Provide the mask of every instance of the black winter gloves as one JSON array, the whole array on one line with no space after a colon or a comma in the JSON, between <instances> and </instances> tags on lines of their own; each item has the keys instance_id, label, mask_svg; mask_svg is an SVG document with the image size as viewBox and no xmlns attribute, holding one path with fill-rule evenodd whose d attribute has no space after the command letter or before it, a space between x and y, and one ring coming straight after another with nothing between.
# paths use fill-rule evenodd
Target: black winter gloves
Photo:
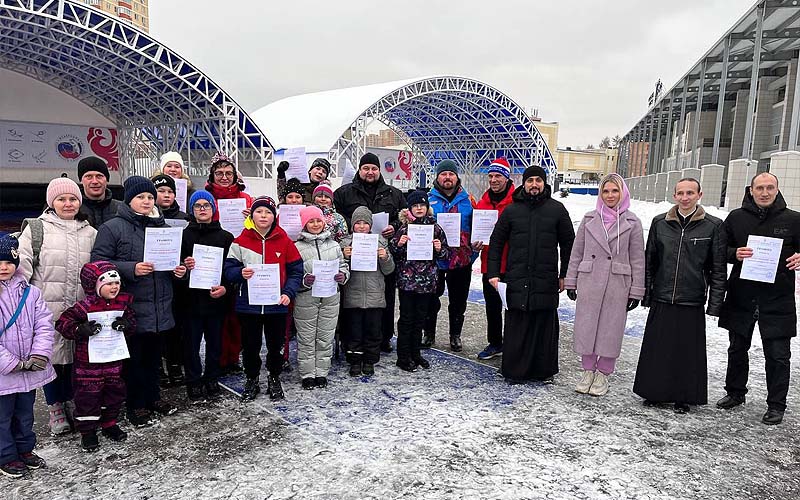
<instances>
[{"instance_id":1,"label":"black winter gloves","mask_svg":"<svg viewBox=\"0 0 800 500\"><path fill-rule=\"evenodd\" d=\"M575 301L577 298L577 290L567 290L566 292L568 297L570 300Z\"/></svg>"},{"instance_id":2,"label":"black winter gloves","mask_svg":"<svg viewBox=\"0 0 800 500\"><path fill-rule=\"evenodd\" d=\"M130 326L130 322L123 317L119 317L113 321L112 325L112 329L119 332L123 332L127 330Z\"/></svg>"},{"instance_id":3,"label":"black winter gloves","mask_svg":"<svg viewBox=\"0 0 800 500\"><path fill-rule=\"evenodd\" d=\"M90 337L99 333L101 329L101 325L94 321L88 321L82 323L78 325L76 332L77 337L84 339L88 339Z\"/></svg>"}]
</instances>

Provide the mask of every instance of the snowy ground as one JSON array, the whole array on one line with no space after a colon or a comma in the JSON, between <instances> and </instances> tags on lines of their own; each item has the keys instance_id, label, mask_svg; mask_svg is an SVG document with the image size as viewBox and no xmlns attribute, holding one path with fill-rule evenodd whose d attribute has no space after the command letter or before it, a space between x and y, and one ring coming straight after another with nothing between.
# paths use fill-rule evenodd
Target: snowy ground
<instances>
[{"instance_id":1,"label":"snowy ground","mask_svg":"<svg viewBox=\"0 0 800 500\"><path fill-rule=\"evenodd\" d=\"M165 394L181 403L182 410L149 429L134 430L124 446L103 441L101 451L92 455L80 453L78 436L54 439L46 435L44 417L39 418L40 452L51 465L26 480L0 480L4 498L266 498L512 498L754 498L796 498L800 491L800 420L798 416L798 346L794 342L789 408L782 426L768 427L760 423L766 396L762 350L756 339L751 354L751 388L746 405L728 413L715 408L712 403L723 394L727 334L708 319L709 404L678 416L669 409L645 408L631 390L647 310L638 309L630 314L623 350L609 395L598 399L572 392L580 367L571 349L571 322L575 305L563 296L561 303L561 371L552 386L506 384L496 373L497 361L475 363L475 355L485 344L485 323L476 273L464 332L465 351L460 357L443 350L429 351L433 369L410 374L397 370L394 353L386 357L371 380L348 378L345 364L335 364L328 390L301 391L296 371L283 376L287 399L275 405L263 396L251 404L241 404L232 394L219 402L189 407L179 389ZM564 200L577 226L584 212L594 207L594 197L572 195ZM653 215L665 211L670 205L633 202L632 209L647 227ZM232 392L240 388L241 380L227 380ZM440 332L446 332L446 322L440 322Z\"/></svg>"}]
</instances>

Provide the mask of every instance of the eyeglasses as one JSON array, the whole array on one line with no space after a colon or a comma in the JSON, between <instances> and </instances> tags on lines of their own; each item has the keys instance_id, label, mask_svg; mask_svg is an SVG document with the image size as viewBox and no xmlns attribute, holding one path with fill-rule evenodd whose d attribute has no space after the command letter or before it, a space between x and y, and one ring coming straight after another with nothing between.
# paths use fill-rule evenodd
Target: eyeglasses
<instances>
[{"instance_id":1,"label":"eyeglasses","mask_svg":"<svg viewBox=\"0 0 800 500\"><path fill-rule=\"evenodd\" d=\"M214 175L216 179L217 178L233 178L234 174L234 172L230 171L215 171Z\"/></svg>"},{"instance_id":2,"label":"eyeglasses","mask_svg":"<svg viewBox=\"0 0 800 500\"><path fill-rule=\"evenodd\" d=\"M204 204L195 204L193 207L194 209L200 211L209 210L213 207L209 204L208 203Z\"/></svg>"}]
</instances>

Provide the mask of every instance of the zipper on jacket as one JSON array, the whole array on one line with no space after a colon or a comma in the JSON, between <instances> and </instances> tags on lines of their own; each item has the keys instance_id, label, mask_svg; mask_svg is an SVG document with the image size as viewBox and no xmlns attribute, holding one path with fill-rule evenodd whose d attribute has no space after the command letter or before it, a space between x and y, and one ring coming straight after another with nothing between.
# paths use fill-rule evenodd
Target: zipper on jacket
<instances>
[{"instance_id":1,"label":"zipper on jacket","mask_svg":"<svg viewBox=\"0 0 800 500\"><path fill-rule=\"evenodd\" d=\"M711 238L710 237L706 237L704 238L693 238L688 241L691 241L696 247L696 243L699 241L704 241L711 240Z\"/></svg>"},{"instance_id":2,"label":"zipper on jacket","mask_svg":"<svg viewBox=\"0 0 800 500\"><path fill-rule=\"evenodd\" d=\"M265 251L266 253L265 245L266 237L262 237L262 263L266 265L266 258ZM261 314L264 315L265 313L265 307L263 304L261 307ZM248 299L249 301L249 296Z\"/></svg>"},{"instance_id":3,"label":"zipper on jacket","mask_svg":"<svg viewBox=\"0 0 800 500\"><path fill-rule=\"evenodd\" d=\"M677 255L675 272L672 299L672 303L674 306L677 284L677 280L678 272L680 261L682 245L683 240L685 231L685 227L682 227L678 250L678 255Z\"/></svg>"}]
</instances>

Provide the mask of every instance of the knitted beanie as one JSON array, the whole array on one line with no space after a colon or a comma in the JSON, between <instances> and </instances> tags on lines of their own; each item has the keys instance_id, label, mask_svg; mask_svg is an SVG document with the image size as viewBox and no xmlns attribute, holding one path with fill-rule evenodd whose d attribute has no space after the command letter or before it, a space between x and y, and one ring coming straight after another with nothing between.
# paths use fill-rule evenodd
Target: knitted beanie
<instances>
[{"instance_id":1,"label":"knitted beanie","mask_svg":"<svg viewBox=\"0 0 800 500\"><path fill-rule=\"evenodd\" d=\"M251 214L255 212L257 208L266 207L272 212L273 216L277 215L276 214L276 205L274 201L271 197L267 196L259 196L253 200L250 208Z\"/></svg>"},{"instance_id":2,"label":"knitted beanie","mask_svg":"<svg viewBox=\"0 0 800 500\"><path fill-rule=\"evenodd\" d=\"M48 207L53 208L53 203L60 195L71 194L77 198L82 204L82 197L78 185L70 179L65 177L60 177L50 181L47 188L46 195L46 200Z\"/></svg>"},{"instance_id":3,"label":"knitted beanie","mask_svg":"<svg viewBox=\"0 0 800 500\"><path fill-rule=\"evenodd\" d=\"M436 167L435 172L437 176L441 173L447 171L454 172L458 177L459 171L457 164L451 160L447 159L440 162Z\"/></svg>"},{"instance_id":4,"label":"knitted beanie","mask_svg":"<svg viewBox=\"0 0 800 500\"><path fill-rule=\"evenodd\" d=\"M313 205L307 206L300 210L300 215L302 228L305 229L306 225L310 220L315 219L319 219L324 221L323 214L320 208Z\"/></svg>"},{"instance_id":5,"label":"knitted beanie","mask_svg":"<svg viewBox=\"0 0 800 500\"><path fill-rule=\"evenodd\" d=\"M364 165L368 164L371 165L380 166L380 160L376 154L368 152L362 156L359 162L359 168Z\"/></svg>"},{"instance_id":6,"label":"knitted beanie","mask_svg":"<svg viewBox=\"0 0 800 500\"><path fill-rule=\"evenodd\" d=\"M333 198L333 191L329 182L323 179L314 190L312 198L316 198L319 193L328 197L332 200Z\"/></svg>"},{"instance_id":7,"label":"knitted beanie","mask_svg":"<svg viewBox=\"0 0 800 500\"><path fill-rule=\"evenodd\" d=\"M314 160L309 168L309 171L316 167L320 167L326 170L326 175L330 175L330 163L326 158L319 157Z\"/></svg>"},{"instance_id":8,"label":"knitted beanie","mask_svg":"<svg viewBox=\"0 0 800 500\"><path fill-rule=\"evenodd\" d=\"M159 174L151 178L156 189L165 186L169 188L175 193L177 191L175 182L173 178L167 175L163 174Z\"/></svg>"},{"instance_id":9,"label":"knitted beanie","mask_svg":"<svg viewBox=\"0 0 800 500\"><path fill-rule=\"evenodd\" d=\"M373 219L372 214L368 207L364 206L358 206L354 211L351 218L351 231L354 226L356 222L361 221L365 222L371 226L373 225Z\"/></svg>"},{"instance_id":10,"label":"knitted beanie","mask_svg":"<svg viewBox=\"0 0 800 500\"><path fill-rule=\"evenodd\" d=\"M6 261L11 262L14 266L18 267L20 262L18 248L19 244L17 238L10 235L7 235L0 237L0 261Z\"/></svg>"},{"instance_id":11,"label":"knitted beanie","mask_svg":"<svg viewBox=\"0 0 800 500\"><path fill-rule=\"evenodd\" d=\"M171 151L164 154L160 157L160 167L163 173L164 166L169 162L176 162L180 164L182 171L184 168L184 162L182 156L177 152Z\"/></svg>"},{"instance_id":12,"label":"knitted beanie","mask_svg":"<svg viewBox=\"0 0 800 500\"><path fill-rule=\"evenodd\" d=\"M302 183L296 178L292 178L287 180L280 194L280 197L285 200L287 195L291 193L296 193L303 196L304 188Z\"/></svg>"},{"instance_id":13,"label":"knitted beanie","mask_svg":"<svg viewBox=\"0 0 800 500\"><path fill-rule=\"evenodd\" d=\"M410 209L413 205L420 204L424 204L427 206L429 206L428 194L422 190L415 190L410 193L407 197L408 208Z\"/></svg>"},{"instance_id":14,"label":"knitted beanie","mask_svg":"<svg viewBox=\"0 0 800 500\"><path fill-rule=\"evenodd\" d=\"M193 215L194 206L198 201L203 200L207 201L211 206L212 216L216 211L216 202L214 198L208 191L202 190L197 190L191 195L188 205L190 209L190 215Z\"/></svg>"},{"instance_id":15,"label":"knitted beanie","mask_svg":"<svg viewBox=\"0 0 800 500\"><path fill-rule=\"evenodd\" d=\"M535 165L529 167L524 171L522 180L523 184L527 179L531 177L536 176L540 177L546 184L547 180L547 174L543 168L539 166Z\"/></svg>"},{"instance_id":16,"label":"knitted beanie","mask_svg":"<svg viewBox=\"0 0 800 500\"><path fill-rule=\"evenodd\" d=\"M149 193L153 195L154 199L157 198L157 194L156 189L152 181L146 177L133 175L135 176L128 177L124 182L124 202L129 205L133 198L142 193Z\"/></svg>"},{"instance_id":17,"label":"knitted beanie","mask_svg":"<svg viewBox=\"0 0 800 500\"><path fill-rule=\"evenodd\" d=\"M502 175L507 179L509 179L511 174L511 169L509 163L505 157L501 157L494 160L490 165L487 173L498 173Z\"/></svg>"},{"instance_id":18,"label":"knitted beanie","mask_svg":"<svg viewBox=\"0 0 800 500\"><path fill-rule=\"evenodd\" d=\"M106 162L99 158L94 156L90 156L80 160L78 163L78 178L81 179L88 172L97 172L102 173L109 181L110 175Z\"/></svg>"}]
</instances>

